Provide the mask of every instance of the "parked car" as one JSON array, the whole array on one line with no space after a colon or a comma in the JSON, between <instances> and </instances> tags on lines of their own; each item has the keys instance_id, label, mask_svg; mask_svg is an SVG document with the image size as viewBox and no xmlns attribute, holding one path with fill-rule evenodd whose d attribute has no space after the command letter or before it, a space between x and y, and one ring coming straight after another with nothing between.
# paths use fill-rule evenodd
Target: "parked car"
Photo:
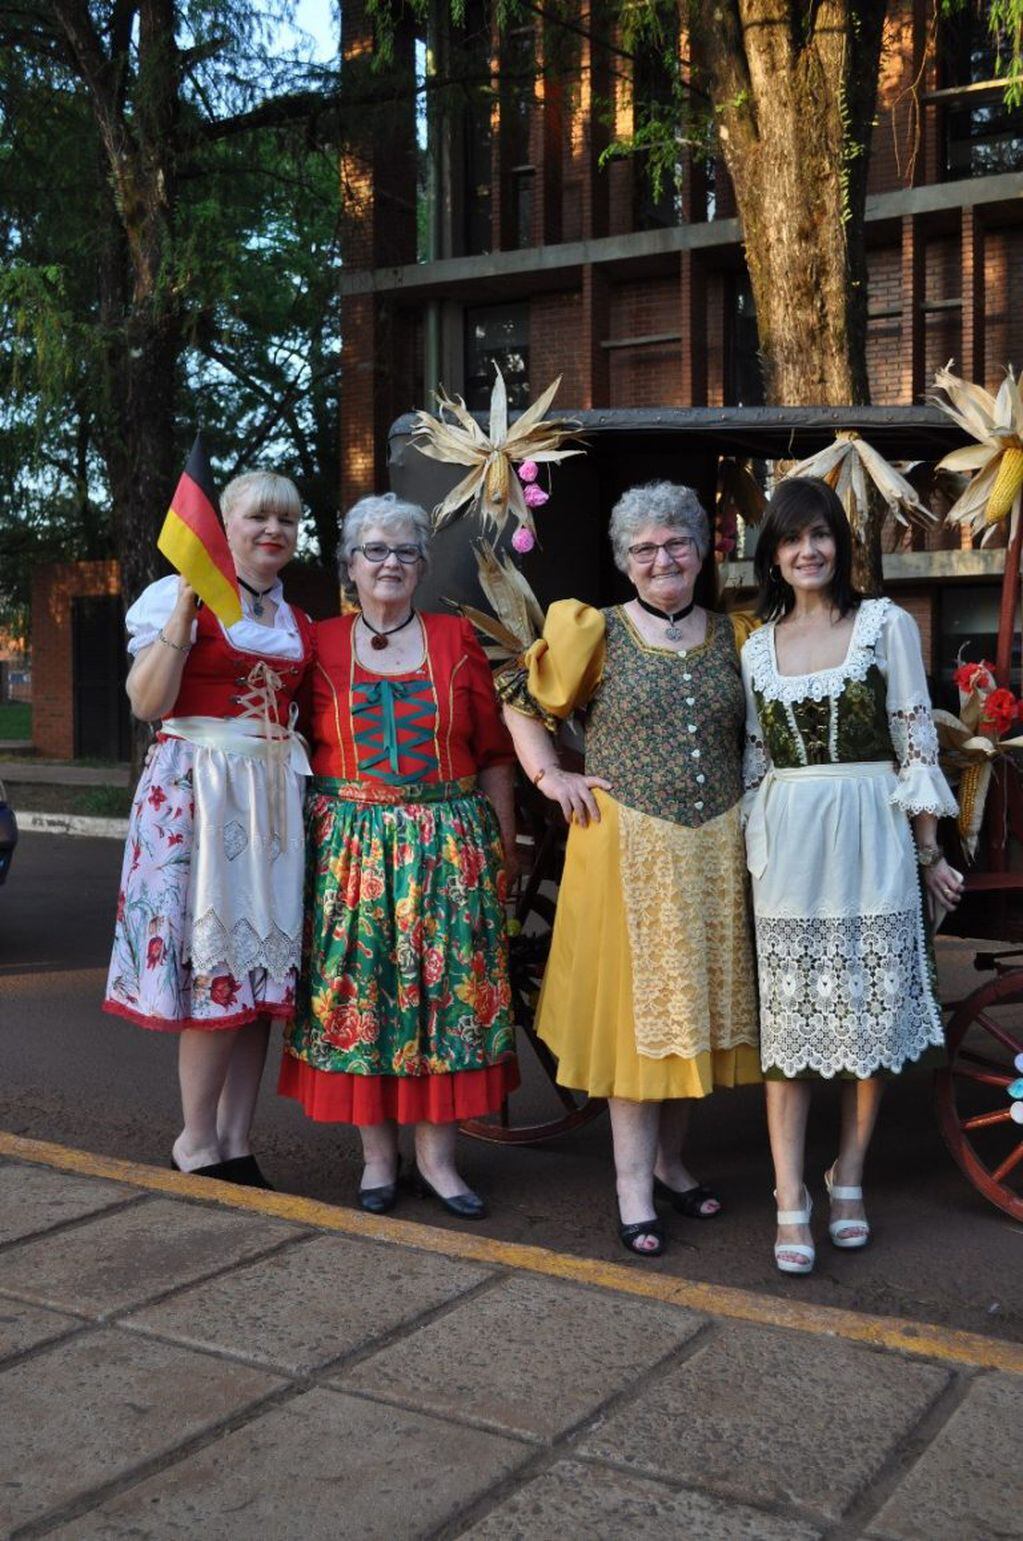
<instances>
[{"instance_id":1,"label":"parked car","mask_svg":"<svg viewBox=\"0 0 1023 1541\"><path fill-rule=\"evenodd\" d=\"M5 789L0 781L0 886L5 882L18 837L17 824L13 810L7 801Z\"/></svg>"}]
</instances>

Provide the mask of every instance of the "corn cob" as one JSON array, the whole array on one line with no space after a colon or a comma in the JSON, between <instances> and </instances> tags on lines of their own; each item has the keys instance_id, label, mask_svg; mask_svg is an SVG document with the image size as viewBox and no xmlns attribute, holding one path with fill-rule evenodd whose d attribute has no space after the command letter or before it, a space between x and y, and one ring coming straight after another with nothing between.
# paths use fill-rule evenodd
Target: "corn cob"
<instances>
[{"instance_id":1,"label":"corn cob","mask_svg":"<svg viewBox=\"0 0 1023 1541\"><path fill-rule=\"evenodd\" d=\"M509 489L509 471L507 457L499 451L491 455L486 474L486 492L488 504L496 508L503 508L507 501Z\"/></svg>"},{"instance_id":2,"label":"corn cob","mask_svg":"<svg viewBox=\"0 0 1023 1541\"><path fill-rule=\"evenodd\" d=\"M1004 450L996 479L987 502L985 518L987 524L994 524L1007 516L1014 500L1023 485L1023 448L1009 447Z\"/></svg>"},{"instance_id":3,"label":"corn cob","mask_svg":"<svg viewBox=\"0 0 1023 1541\"><path fill-rule=\"evenodd\" d=\"M980 817L975 820L975 811L982 817L983 809L976 810L977 797L985 766L980 761L966 766L962 772L957 790L959 809L957 820L957 826L960 836L964 841L975 833L975 828L979 827Z\"/></svg>"}]
</instances>

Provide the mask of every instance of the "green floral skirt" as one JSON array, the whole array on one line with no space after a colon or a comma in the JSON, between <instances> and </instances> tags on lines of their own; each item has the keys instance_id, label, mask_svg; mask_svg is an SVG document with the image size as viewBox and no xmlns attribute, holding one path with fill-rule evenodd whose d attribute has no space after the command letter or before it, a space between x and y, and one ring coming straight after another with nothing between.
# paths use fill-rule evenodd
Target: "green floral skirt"
<instances>
[{"instance_id":1,"label":"green floral skirt","mask_svg":"<svg viewBox=\"0 0 1023 1541\"><path fill-rule=\"evenodd\" d=\"M493 808L472 780L405 786L316 778L307 803L306 935L295 1016L287 1031L280 1090L299 1099L312 1117L367 1124L395 1116L402 1122L468 1117L495 1110L517 1079L508 969L501 840Z\"/></svg>"}]
</instances>

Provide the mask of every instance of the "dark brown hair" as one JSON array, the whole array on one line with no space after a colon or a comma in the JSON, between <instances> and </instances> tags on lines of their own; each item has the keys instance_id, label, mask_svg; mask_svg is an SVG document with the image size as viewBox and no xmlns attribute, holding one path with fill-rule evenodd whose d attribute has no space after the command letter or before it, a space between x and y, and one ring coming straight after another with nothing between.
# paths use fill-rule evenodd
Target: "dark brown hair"
<instances>
[{"instance_id":1,"label":"dark brown hair","mask_svg":"<svg viewBox=\"0 0 1023 1541\"><path fill-rule=\"evenodd\" d=\"M852 542L845 510L833 489L824 480L808 477L790 477L780 483L768 503L760 529L754 559L754 572L759 588L755 611L762 620L777 619L789 613L793 606L795 597L791 586L782 579L776 561L777 548L783 540L796 535L819 519L826 525L835 542L836 551L835 568L830 587L832 600L842 617L859 606L862 597L852 583Z\"/></svg>"}]
</instances>

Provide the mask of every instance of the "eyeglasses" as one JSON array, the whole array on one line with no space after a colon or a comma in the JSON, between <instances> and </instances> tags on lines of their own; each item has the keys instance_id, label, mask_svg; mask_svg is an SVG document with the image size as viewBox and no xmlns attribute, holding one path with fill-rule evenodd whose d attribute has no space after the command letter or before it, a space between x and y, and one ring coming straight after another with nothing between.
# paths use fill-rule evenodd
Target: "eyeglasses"
<instances>
[{"instance_id":1,"label":"eyeglasses","mask_svg":"<svg viewBox=\"0 0 1023 1541\"><path fill-rule=\"evenodd\" d=\"M374 542L354 547L354 551L359 551L370 564L379 565L386 561L389 555L394 554L402 565L412 565L420 559L422 554L420 548L414 544L403 544L395 546Z\"/></svg>"},{"instance_id":2,"label":"eyeglasses","mask_svg":"<svg viewBox=\"0 0 1023 1541\"><path fill-rule=\"evenodd\" d=\"M678 561L690 555L697 549L695 540L689 536L678 536L661 543L642 543L628 548L628 554L639 565L652 565L658 552L663 549L672 560Z\"/></svg>"}]
</instances>

